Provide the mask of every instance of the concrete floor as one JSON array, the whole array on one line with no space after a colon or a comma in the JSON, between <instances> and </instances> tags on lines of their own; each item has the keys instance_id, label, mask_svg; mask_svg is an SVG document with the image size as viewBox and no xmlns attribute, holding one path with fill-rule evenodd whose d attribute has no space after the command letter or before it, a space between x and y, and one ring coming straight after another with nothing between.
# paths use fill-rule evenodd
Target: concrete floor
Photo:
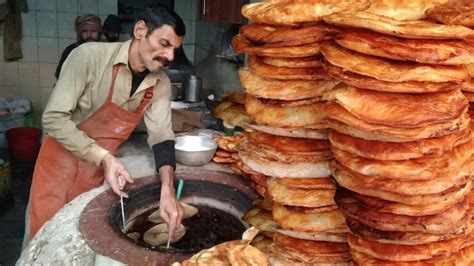
<instances>
[{"instance_id":1,"label":"concrete floor","mask_svg":"<svg viewBox=\"0 0 474 266\"><path fill-rule=\"evenodd\" d=\"M4 266L15 265L16 260L20 257L24 229L24 215L28 200L32 174L34 167L34 162L25 161L21 162L10 161L10 167L12 182L12 196L0 204L5 207L0 212L0 265Z\"/></svg>"}]
</instances>

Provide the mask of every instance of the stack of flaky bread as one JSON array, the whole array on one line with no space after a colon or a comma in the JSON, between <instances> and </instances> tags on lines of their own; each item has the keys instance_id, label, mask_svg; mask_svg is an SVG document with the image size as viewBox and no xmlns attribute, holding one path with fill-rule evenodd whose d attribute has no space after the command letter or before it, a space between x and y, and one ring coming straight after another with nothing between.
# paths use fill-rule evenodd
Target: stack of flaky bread
<instances>
[{"instance_id":1,"label":"stack of flaky bread","mask_svg":"<svg viewBox=\"0 0 474 266\"><path fill-rule=\"evenodd\" d=\"M333 100L325 108L331 130L329 136L335 159L331 165L332 173L339 186L335 200L344 214L347 224L351 231L348 240L353 261L361 265L470 265L474 260L474 237L469 200L472 170L472 134L469 126L468 101L461 91L462 86L470 81L470 76L465 66L474 63L474 48L465 40L474 36L474 30L461 25L448 25L435 23L426 19L404 20L398 17L396 7L391 17L371 13L367 11L337 13L324 18L324 22L346 29L336 36L335 41L322 47L325 68L330 75L347 85L331 92ZM456 5L458 1L448 4Z\"/></svg>"},{"instance_id":2,"label":"stack of flaky bread","mask_svg":"<svg viewBox=\"0 0 474 266\"><path fill-rule=\"evenodd\" d=\"M248 68L242 68L239 72L241 84L247 94L245 105L247 115L251 120L249 127L253 130L238 147L238 151L242 166L259 178L264 197L273 204L257 204L245 215L244 219L264 232L263 239L268 246L256 245L270 257L273 263L290 264L333 264L342 265L349 264L351 260L346 239L348 231L342 213L333 201L336 190L335 182L331 179L330 162L333 158L328 139L328 125L325 121L324 107L326 103L323 95L338 86L339 82L328 75L322 66L321 48L332 39L340 30L322 22L323 16L342 11L356 11L369 7L370 1L270 1L245 5L242 10L243 15L254 22L243 27L232 42L235 51L248 55Z\"/></svg>"},{"instance_id":3,"label":"stack of flaky bread","mask_svg":"<svg viewBox=\"0 0 474 266\"><path fill-rule=\"evenodd\" d=\"M267 181L263 195L273 204L257 204L243 218L266 233L259 246L275 264L342 265L354 262L360 265L468 265L474 262L474 236L471 204L472 200L473 145L469 114L472 67L474 60L474 38L472 4L468 1L426 0L376 0L368 1L342 0L271 0L243 6L242 14L253 22L243 27L232 43L235 50L249 55L247 67L239 71L241 83L247 94L245 108L252 130L237 148L241 163Z\"/></svg>"}]
</instances>

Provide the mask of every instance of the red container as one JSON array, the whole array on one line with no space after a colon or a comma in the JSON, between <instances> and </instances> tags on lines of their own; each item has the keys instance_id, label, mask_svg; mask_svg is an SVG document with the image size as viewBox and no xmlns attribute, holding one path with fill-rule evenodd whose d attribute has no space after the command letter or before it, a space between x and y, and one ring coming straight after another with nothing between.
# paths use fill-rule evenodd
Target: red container
<instances>
[{"instance_id":1,"label":"red container","mask_svg":"<svg viewBox=\"0 0 474 266\"><path fill-rule=\"evenodd\" d=\"M31 127L17 127L15 128L11 128L6 131L6 137L8 145L8 149L10 154L11 159L18 160L36 160L38 155L41 144L40 140L41 134L41 130L37 128Z\"/></svg>"}]
</instances>

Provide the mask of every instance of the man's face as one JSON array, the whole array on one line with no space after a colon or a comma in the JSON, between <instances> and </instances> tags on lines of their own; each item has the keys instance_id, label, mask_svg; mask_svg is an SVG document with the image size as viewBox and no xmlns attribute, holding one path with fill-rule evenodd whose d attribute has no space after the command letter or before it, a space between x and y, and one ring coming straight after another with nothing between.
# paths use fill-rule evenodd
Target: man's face
<instances>
[{"instance_id":1,"label":"man's face","mask_svg":"<svg viewBox=\"0 0 474 266\"><path fill-rule=\"evenodd\" d=\"M181 46L183 38L177 35L172 27L168 25L164 25L159 28L155 29L151 34L144 38L140 40L139 45L138 51L141 61L150 72L159 72L163 68L167 66L174 58L174 51Z\"/></svg>"},{"instance_id":2,"label":"man's face","mask_svg":"<svg viewBox=\"0 0 474 266\"><path fill-rule=\"evenodd\" d=\"M85 24L82 29L80 35L82 43L83 42L99 41L100 35L100 33L97 28L99 27L93 23L85 23Z\"/></svg>"},{"instance_id":3,"label":"man's face","mask_svg":"<svg viewBox=\"0 0 474 266\"><path fill-rule=\"evenodd\" d=\"M104 33L105 35L105 36L109 42L117 42L119 40L119 36L118 32L117 32L108 31Z\"/></svg>"}]
</instances>

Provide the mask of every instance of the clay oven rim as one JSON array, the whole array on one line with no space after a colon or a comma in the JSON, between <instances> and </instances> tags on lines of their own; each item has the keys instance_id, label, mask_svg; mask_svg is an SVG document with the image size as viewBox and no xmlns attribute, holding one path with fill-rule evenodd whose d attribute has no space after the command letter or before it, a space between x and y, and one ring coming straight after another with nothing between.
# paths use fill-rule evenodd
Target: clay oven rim
<instances>
[{"instance_id":1,"label":"clay oven rim","mask_svg":"<svg viewBox=\"0 0 474 266\"><path fill-rule=\"evenodd\" d=\"M114 214L113 209L117 207L118 196L110 189L99 195L88 204L81 214L79 225L79 229L83 235L86 242L90 248L100 254L131 265L141 265L148 263L163 265L168 265L176 261L181 261L191 256L193 254L181 252L179 253L173 252L164 253L159 250L153 250L147 249L134 243L123 234L119 230L113 223L114 218L110 216ZM223 172L196 170L191 171L185 171L176 173L176 179L191 180L196 180L212 182L227 186L237 190L248 198L250 202L258 198L257 194L249 187L248 181L237 175ZM134 184L128 185L126 190L131 195L145 186L151 186L156 183L156 177L151 176L136 179Z\"/></svg>"}]
</instances>

